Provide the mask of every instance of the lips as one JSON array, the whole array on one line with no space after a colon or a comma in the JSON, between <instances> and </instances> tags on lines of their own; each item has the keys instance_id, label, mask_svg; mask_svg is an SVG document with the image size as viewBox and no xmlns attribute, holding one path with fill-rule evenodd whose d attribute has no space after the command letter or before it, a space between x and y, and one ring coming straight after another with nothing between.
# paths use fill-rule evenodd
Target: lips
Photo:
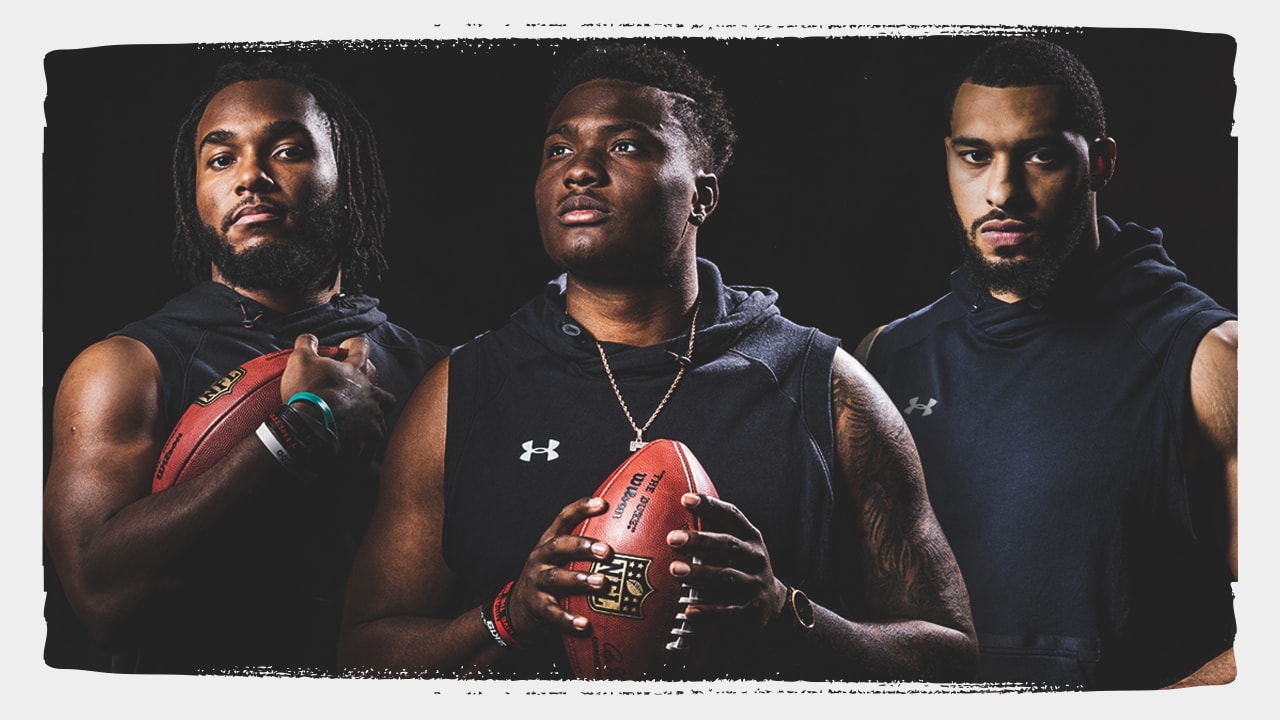
<instances>
[{"instance_id":1,"label":"lips","mask_svg":"<svg viewBox=\"0 0 1280 720\"><path fill-rule=\"evenodd\" d=\"M607 205L595 197L584 194L574 194L566 197L559 202L557 209L557 216L562 224L571 225L591 224L599 222L607 218L611 213Z\"/></svg>"},{"instance_id":2,"label":"lips","mask_svg":"<svg viewBox=\"0 0 1280 720\"><path fill-rule=\"evenodd\" d=\"M232 215L230 225L246 225L272 221L285 218L287 212L275 204L259 203L242 207Z\"/></svg>"},{"instance_id":3,"label":"lips","mask_svg":"<svg viewBox=\"0 0 1280 720\"><path fill-rule=\"evenodd\" d=\"M1030 239L1034 231L1034 226L1021 221L1006 219L983 222L978 229L978 233L987 244L994 248L1018 245Z\"/></svg>"}]
</instances>

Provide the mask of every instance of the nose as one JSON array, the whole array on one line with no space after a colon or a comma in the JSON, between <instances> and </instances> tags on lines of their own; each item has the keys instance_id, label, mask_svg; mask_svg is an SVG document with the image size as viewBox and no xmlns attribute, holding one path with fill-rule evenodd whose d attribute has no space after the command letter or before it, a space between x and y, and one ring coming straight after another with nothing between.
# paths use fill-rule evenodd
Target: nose
<instances>
[{"instance_id":1,"label":"nose","mask_svg":"<svg viewBox=\"0 0 1280 720\"><path fill-rule=\"evenodd\" d=\"M988 205L994 208L1005 210L1012 210L1023 201L1026 196L1025 179L1022 165L1001 154L994 157L987 173L987 180L985 192L985 198Z\"/></svg>"},{"instance_id":2,"label":"nose","mask_svg":"<svg viewBox=\"0 0 1280 720\"><path fill-rule=\"evenodd\" d=\"M272 189L276 184L269 164L256 153L250 153L242 157L237 168L236 187L236 194L257 193Z\"/></svg>"},{"instance_id":3,"label":"nose","mask_svg":"<svg viewBox=\"0 0 1280 720\"><path fill-rule=\"evenodd\" d=\"M608 176L599 153L589 148L580 148L571 158L564 174L564 183L566 187L575 186L603 185L607 183Z\"/></svg>"}]
</instances>

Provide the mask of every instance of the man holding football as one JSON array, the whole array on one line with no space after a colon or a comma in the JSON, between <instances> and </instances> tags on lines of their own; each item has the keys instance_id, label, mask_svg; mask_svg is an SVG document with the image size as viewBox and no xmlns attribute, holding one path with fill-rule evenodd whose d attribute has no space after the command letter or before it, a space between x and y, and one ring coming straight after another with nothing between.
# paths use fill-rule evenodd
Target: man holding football
<instances>
[{"instance_id":1,"label":"man holding football","mask_svg":"<svg viewBox=\"0 0 1280 720\"><path fill-rule=\"evenodd\" d=\"M179 133L174 158L178 225L176 255L196 284L150 317L130 324L80 353L63 377L53 408L52 458L44 498L45 541L71 608L97 644L113 653L112 669L125 672L218 673L288 670L332 673L345 572L373 502L379 453L397 404L445 350L387 321L376 299L361 293L363 283L381 271L386 198L372 134L364 118L334 86L309 72L268 62L223 67L212 88L197 101ZM252 358L283 348L293 348L281 382L281 424L263 425L202 474L153 494L151 482L172 427L200 394ZM341 347L345 355L333 359L317 354L320 345ZM333 433L309 431L311 420L324 417Z\"/></svg>"},{"instance_id":2,"label":"man holding football","mask_svg":"<svg viewBox=\"0 0 1280 720\"><path fill-rule=\"evenodd\" d=\"M656 538L698 562L678 560L647 571L671 574L688 588L686 646L708 656L697 678L855 680L966 680L975 669L976 649L965 586L927 502L918 456L901 417L867 373L832 337L783 319L769 288L726 286L714 264L697 257L697 231L720 203L719 179L731 157L734 133L721 93L681 57L651 47L595 45L565 69L554 95L534 196L544 247L565 273L514 315L509 325L468 342L428 373L408 402L390 443L375 514L351 572L340 662L349 672L519 678L568 678L563 637L592 632L588 617L567 611L559 602L569 596L606 594L609 582L602 572L568 570L571 561L608 561L615 553L608 544L572 533L582 520L614 511L592 493L622 461L654 439L678 440L701 462L719 495L687 494L681 499L702 530L670 528Z\"/></svg>"}]
</instances>

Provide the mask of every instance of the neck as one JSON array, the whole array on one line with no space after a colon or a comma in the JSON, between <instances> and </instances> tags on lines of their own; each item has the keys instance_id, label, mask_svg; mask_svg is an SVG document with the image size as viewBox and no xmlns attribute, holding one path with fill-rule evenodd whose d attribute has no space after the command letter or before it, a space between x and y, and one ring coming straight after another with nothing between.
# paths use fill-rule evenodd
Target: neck
<instances>
[{"instance_id":1,"label":"neck","mask_svg":"<svg viewBox=\"0 0 1280 720\"><path fill-rule=\"evenodd\" d=\"M212 273L212 280L225 285L240 294L253 300L274 312L286 314L329 302L341 290L341 272L337 273L332 282L320 287L301 290L269 289L254 289L241 287L226 281L215 267Z\"/></svg>"},{"instance_id":2,"label":"neck","mask_svg":"<svg viewBox=\"0 0 1280 720\"><path fill-rule=\"evenodd\" d=\"M691 314L699 292L695 266L671 284L649 287L625 287L591 282L569 274L566 295L566 311L598 340L636 346L651 346L687 332Z\"/></svg>"}]
</instances>

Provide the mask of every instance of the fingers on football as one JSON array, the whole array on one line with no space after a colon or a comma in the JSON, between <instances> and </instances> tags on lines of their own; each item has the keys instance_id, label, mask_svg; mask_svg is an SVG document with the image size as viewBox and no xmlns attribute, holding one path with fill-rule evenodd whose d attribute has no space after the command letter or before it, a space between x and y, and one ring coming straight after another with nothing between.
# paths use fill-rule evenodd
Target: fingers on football
<instances>
[{"instance_id":1,"label":"fingers on football","mask_svg":"<svg viewBox=\"0 0 1280 720\"><path fill-rule=\"evenodd\" d=\"M759 536L759 532L737 506L720 498L702 494L689 493L682 497L682 502L689 511L702 519L704 527L731 533L743 537Z\"/></svg>"},{"instance_id":2,"label":"fingers on football","mask_svg":"<svg viewBox=\"0 0 1280 720\"><path fill-rule=\"evenodd\" d=\"M603 513L607 508L607 504L603 499L596 497L586 497L575 501L563 507L541 538L540 543L545 543L557 536L572 534L579 524L587 518Z\"/></svg>"}]
</instances>

